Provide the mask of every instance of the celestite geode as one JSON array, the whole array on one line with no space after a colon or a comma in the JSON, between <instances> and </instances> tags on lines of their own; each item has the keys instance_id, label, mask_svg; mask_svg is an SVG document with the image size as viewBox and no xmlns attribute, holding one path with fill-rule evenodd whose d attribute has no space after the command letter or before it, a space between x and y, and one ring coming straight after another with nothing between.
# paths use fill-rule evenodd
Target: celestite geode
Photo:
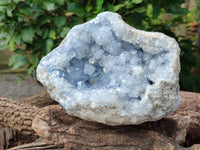
<instances>
[{"instance_id":1,"label":"celestite geode","mask_svg":"<svg viewBox=\"0 0 200 150\"><path fill-rule=\"evenodd\" d=\"M139 124L143 122L157 120L176 110L180 102L179 87L179 74L180 68L179 57L180 49L175 39L169 37L161 33L153 32L147 32L135 29L124 22L118 14L109 12L105 12L99 14L95 19L80 25L73 27L59 46L41 60L37 70L37 79L42 82L49 92L52 98L59 102L65 109L67 113L90 121L94 121L110 125L116 125Z\"/></svg>"}]
</instances>

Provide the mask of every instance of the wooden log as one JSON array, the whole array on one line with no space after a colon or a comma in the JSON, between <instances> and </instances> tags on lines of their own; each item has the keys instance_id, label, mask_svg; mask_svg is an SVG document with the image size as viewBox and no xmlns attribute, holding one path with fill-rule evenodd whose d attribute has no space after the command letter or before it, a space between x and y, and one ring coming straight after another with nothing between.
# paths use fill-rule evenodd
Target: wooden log
<instances>
[{"instance_id":1,"label":"wooden log","mask_svg":"<svg viewBox=\"0 0 200 150\"><path fill-rule=\"evenodd\" d=\"M57 102L50 97L49 93L45 90L36 95L25 99L20 100L20 103L24 103L38 107L45 107L45 106L58 104Z\"/></svg>"},{"instance_id":2,"label":"wooden log","mask_svg":"<svg viewBox=\"0 0 200 150\"><path fill-rule=\"evenodd\" d=\"M200 93L181 92L182 101L177 111L173 114L165 118L155 122L149 122L136 126L123 126L113 127L87 121L67 115L63 108L57 105L48 106L43 108L44 106L55 103L43 102L43 100L51 100L48 93L44 92L34 97L20 101L15 101L5 98L0 98L0 123L11 128L19 131L25 135L39 135L48 144L64 144L66 149L70 148L81 149L93 148L98 149L105 149L112 148L117 149L141 148L162 148L167 149L176 148L182 148L177 143L187 146L200 142L199 140L200 134L199 135L200 117ZM33 120L33 129L31 126ZM193 147L198 147L198 145Z\"/></svg>"},{"instance_id":3,"label":"wooden log","mask_svg":"<svg viewBox=\"0 0 200 150\"><path fill-rule=\"evenodd\" d=\"M173 139L166 136L158 132L152 131L151 125L149 130L147 127L143 128L140 126L135 126L131 125L127 126L109 126L98 123L86 121L79 118L68 115L63 108L58 105L51 105L53 106L48 106L42 109L42 111L37 115L33 121L33 127L39 136L42 137L45 142L49 144L64 144L66 149L93 149L97 150L110 149L170 149L186 149L177 144ZM200 144L189 148L188 149L194 150L200 148ZM162 121L160 121L162 127L164 125Z\"/></svg>"},{"instance_id":4,"label":"wooden log","mask_svg":"<svg viewBox=\"0 0 200 150\"><path fill-rule=\"evenodd\" d=\"M168 116L167 115L167 119L171 119L175 121L176 121L176 125L177 129L174 132L172 136L175 140L176 141L181 145L188 147L196 143L199 143L200 145L200 93L186 92L181 92L181 103L176 112Z\"/></svg>"},{"instance_id":5,"label":"wooden log","mask_svg":"<svg viewBox=\"0 0 200 150\"><path fill-rule=\"evenodd\" d=\"M49 144L55 143L56 144L65 144L65 149L157 149L184 149L179 144L183 146L190 146L196 143L200 143L199 139L200 135L197 131L195 137L192 141L188 141L187 138L189 131L195 127L195 131L200 130L200 111L200 94L187 92L181 92L182 100L181 104L177 111L173 114L165 118L155 122L150 122L144 123L140 125L134 126L120 126L114 127L101 124L84 120L68 115L62 107L58 105L49 106L42 108L41 112L34 118L32 126L39 136L42 137L45 142ZM196 147L200 147L200 145L196 146L193 146L192 149L196 149Z\"/></svg>"},{"instance_id":6,"label":"wooden log","mask_svg":"<svg viewBox=\"0 0 200 150\"><path fill-rule=\"evenodd\" d=\"M39 108L28 104L22 103L9 99L0 97L0 124L12 128L12 129L20 131L22 134L29 135L36 134L32 127L31 128L33 118L39 113Z\"/></svg>"},{"instance_id":7,"label":"wooden log","mask_svg":"<svg viewBox=\"0 0 200 150\"><path fill-rule=\"evenodd\" d=\"M46 91L44 91L34 96L18 101L17 101L2 97L0 97L0 124L5 125L3 126L9 127L22 133L22 134L29 135L35 134L35 133L31 126L32 125L32 121L35 115L39 113L40 109L40 107L43 107L54 104L57 104L57 102L51 99L51 98L48 92Z\"/></svg>"},{"instance_id":8,"label":"wooden log","mask_svg":"<svg viewBox=\"0 0 200 150\"><path fill-rule=\"evenodd\" d=\"M13 130L8 128L1 125L0 126L0 150L2 150L6 148L6 149L13 145L15 134L16 136L16 132Z\"/></svg>"},{"instance_id":9,"label":"wooden log","mask_svg":"<svg viewBox=\"0 0 200 150\"><path fill-rule=\"evenodd\" d=\"M53 106L48 106L42 109L42 111L37 115L33 121L33 127L39 136L42 137L45 142L49 144L65 144L65 149L93 149L97 150L110 149L173 149L180 149L182 148L170 139L156 132L148 130L138 129L133 126L120 126L114 127L105 125L98 123L86 121L72 116L68 115L62 107L58 105L51 105Z\"/></svg>"},{"instance_id":10,"label":"wooden log","mask_svg":"<svg viewBox=\"0 0 200 150\"><path fill-rule=\"evenodd\" d=\"M47 150L51 149L58 150L65 150L63 145L47 144L40 138L35 141L27 144L20 145L15 147L13 147L8 150L37 150L35 149L40 150Z\"/></svg>"}]
</instances>

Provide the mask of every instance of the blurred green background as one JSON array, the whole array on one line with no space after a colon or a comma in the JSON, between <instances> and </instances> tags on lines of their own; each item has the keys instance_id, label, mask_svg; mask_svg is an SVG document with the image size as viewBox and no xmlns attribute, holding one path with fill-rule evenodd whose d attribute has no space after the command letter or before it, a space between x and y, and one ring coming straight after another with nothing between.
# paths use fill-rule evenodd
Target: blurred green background
<instances>
[{"instance_id":1,"label":"blurred green background","mask_svg":"<svg viewBox=\"0 0 200 150\"><path fill-rule=\"evenodd\" d=\"M200 92L200 27L199 23L200 19L200 0L152 0L72 0L0 0L0 49L4 49L0 53L0 67L1 72L5 72L9 69L6 68L7 64L14 70L10 72L22 71L18 68L22 68L25 72L21 79L22 80L26 79L28 75L36 76L35 70L41 58L46 55L59 44L73 26L87 21L95 17L99 13L105 11L118 12L128 24L138 29L149 31L157 31L162 32L176 39L181 49L181 63L180 84L181 90ZM5 57L10 57L8 63L5 59ZM10 50L5 50L7 48Z\"/></svg>"}]
</instances>

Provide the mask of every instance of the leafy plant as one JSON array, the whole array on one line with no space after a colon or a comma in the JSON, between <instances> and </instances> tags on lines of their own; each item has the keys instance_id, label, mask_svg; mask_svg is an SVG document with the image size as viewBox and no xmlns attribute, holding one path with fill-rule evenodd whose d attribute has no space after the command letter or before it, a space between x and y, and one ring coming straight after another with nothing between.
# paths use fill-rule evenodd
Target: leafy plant
<instances>
[{"instance_id":1,"label":"leafy plant","mask_svg":"<svg viewBox=\"0 0 200 150\"><path fill-rule=\"evenodd\" d=\"M181 65L180 82L181 88L184 90L196 91L200 91L200 71L198 70L200 65L200 58L195 56L194 53L197 52L197 47L194 46L193 42L189 39L182 39L179 43L182 51L180 56L182 64ZM184 63L183 61L184 59Z\"/></svg>"},{"instance_id":2,"label":"leafy plant","mask_svg":"<svg viewBox=\"0 0 200 150\"><path fill-rule=\"evenodd\" d=\"M118 12L127 23L136 28L148 31L159 31L164 33L177 39L182 49L181 56L182 71L180 81L182 89L197 91L200 91L200 83L193 79L198 79L191 74L191 69L196 67L199 64L192 50L191 41L182 37L176 36L174 32L175 27L181 24L185 24L184 17L189 11L185 8L180 7L186 0L181 0L177 1L171 0L166 1L162 0L107 0L108 1L102 0L47 0L0 0L0 39L4 40L0 44L0 48L3 49L7 47L17 54L10 58L9 64L14 69L24 66L27 66L27 70L26 75L31 74L35 76L35 70L41 58L46 55L59 44L73 26L87 21L95 17L99 13L103 11ZM192 83L185 80L189 80L196 81ZM192 60L188 59L188 54Z\"/></svg>"}]
</instances>

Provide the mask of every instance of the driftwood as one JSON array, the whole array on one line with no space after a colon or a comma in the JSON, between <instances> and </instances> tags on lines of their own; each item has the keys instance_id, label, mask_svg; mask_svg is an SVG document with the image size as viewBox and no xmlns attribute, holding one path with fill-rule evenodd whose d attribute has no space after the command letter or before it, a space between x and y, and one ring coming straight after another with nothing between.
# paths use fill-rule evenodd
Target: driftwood
<instances>
[{"instance_id":1,"label":"driftwood","mask_svg":"<svg viewBox=\"0 0 200 150\"><path fill-rule=\"evenodd\" d=\"M39 111L41 109L38 107L44 107L53 104L57 104L55 101L50 98L50 96L47 91L43 91L37 95L18 101L13 100L6 98L0 97L0 146L0 150L14 146L18 144L23 144L26 142L31 142L38 138L38 136L31 126L32 126L32 121L35 116Z\"/></svg>"},{"instance_id":2,"label":"driftwood","mask_svg":"<svg viewBox=\"0 0 200 150\"><path fill-rule=\"evenodd\" d=\"M175 126L177 127L176 131L173 136L173 137L180 145L187 146L187 147L192 145L196 143L199 143L200 145L200 93L185 92L181 92L181 103L176 112L172 114L167 117L169 119L175 120L177 125Z\"/></svg>"},{"instance_id":3,"label":"driftwood","mask_svg":"<svg viewBox=\"0 0 200 150\"><path fill-rule=\"evenodd\" d=\"M90 148L99 149L152 149L183 149L181 146L190 147L186 149L200 149L200 133L199 135L200 127L200 94L187 92L181 92L182 101L180 106L175 113L165 118L155 122L149 122L136 126L124 126L112 127L97 123L87 121L67 115L63 108L58 105L46 106L56 103L49 96L48 92L42 92L36 96L19 101L15 101L4 98L0 98L0 124L10 127L26 135L39 135L45 142L38 141L28 145L27 144L17 149L32 149L36 148L45 149L52 146L52 149L61 149L64 145L66 149L86 149ZM31 126L32 123L33 129Z\"/></svg>"},{"instance_id":4,"label":"driftwood","mask_svg":"<svg viewBox=\"0 0 200 150\"><path fill-rule=\"evenodd\" d=\"M39 136L42 137L45 142L49 144L55 143L56 144L64 144L66 149L140 149L183 149L174 141L176 141L183 146L190 146L196 143L200 143L200 133L199 135L200 127L200 94L193 93L187 92L181 92L182 102L180 106L177 111L173 114L165 118L155 122L149 122L136 126L120 126L114 127L92 122L87 121L68 115L63 108L57 105L49 106L42 109L38 115L34 118L32 126ZM200 145L196 145L187 149L199 149ZM196 132L189 133L194 130ZM191 139L187 139L190 135Z\"/></svg>"},{"instance_id":5,"label":"driftwood","mask_svg":"<svg viewBox=\"0 0 200 150\"><path fill-rule=\"evenodd\" d=\"M37 150L35 149L40 150L47 150L51 149L58 150L65 150L63 146L63 145L48 144L45 142L40 138L35 141L31 143L21 145L8 149L11 150Z\"/></svg>"},{"instance_id":6,"label":"driftwood","mask_svg":"<svg viewBox=\"0 0 200 150\"><path fill-rule=\"evenodd\" d=\"M18 101L16 101L6 98L0 97L0 124L22 132L22 134L29 135L35 134L35 133L31 126L32 125L32 121L35 116L35 115L39 113L40 107L43 107L54 104L57 104L57 102L51 99L50 96L47 91L43 91L37 95L29 98Z\"/></svg>"},{"instance_id":7,"label":"driftwood","mask_svg":"<svg viewBox=\"0 0 200 150\"><path fill-rule=\"evenodd\" d=\"M0 126L0 138L1 136L0 141L0 150L4 150L2 149L7 148L12 145L14 144L9 141L11 140L12 142L16 134L16 131L13 130L9 128L5 127L1 125Z\"/></svg>"},{"instance_id":8,"label":"driftwood","mask_svg":"<svg viewBox=\"0 0 200 150\"><path fill-rule=\"evenodd\" d=\"M35 133L31 126L33 118L39 113L39 108L28 104L18 102L10 99L4 98L0 98L0 124L22 132L22 134L26 134L28 135L35 134Z\"/></svg>"},{"instance_id":9,"label":"driftwood","mask_svg":"<svg viewBox=\"0 0 200 150\"><path fill-rule=\"evenodd\" d=\"M38 137L39 136L29 135L25 135L20 132L7 127L5 127L2 125L0 125L0 150L9 149L7 148L13 147L18 145L22 145L26 143L29 143L35 141Z\"/></svg>"},{"instance_id":10,"label":"driftwood","mask_svg":"<svg viewBox=\"0 0 200 150\"><path fill-rule=\"evenodd\" d=\"M38 107L44 107L49 105L58 104L56 101L52 100L52 99L47 91L42 91L42 92L34 96L24 99L20 100L20 103L23 103Z\"/></svg>"},{"instance_id":11,"label":"driftwood","mask_svg":"<svg viewBox=\"0 0 200 150\"><path fill-rule=\"evenodd\" d=\"M140 129L134 126L121 126L113 127L97 123L86 121L73 116L67 115L64 109L58 105L48 106L43 109L37 117L33 121L33 127L36 131L40 137L42 137L45 142L49 144L64 144L66 149L100 149L98 150L107 149L173 149L181 149L181 147L170 139L156 132L148 130Z\"/></svg>"}]
</instances>

